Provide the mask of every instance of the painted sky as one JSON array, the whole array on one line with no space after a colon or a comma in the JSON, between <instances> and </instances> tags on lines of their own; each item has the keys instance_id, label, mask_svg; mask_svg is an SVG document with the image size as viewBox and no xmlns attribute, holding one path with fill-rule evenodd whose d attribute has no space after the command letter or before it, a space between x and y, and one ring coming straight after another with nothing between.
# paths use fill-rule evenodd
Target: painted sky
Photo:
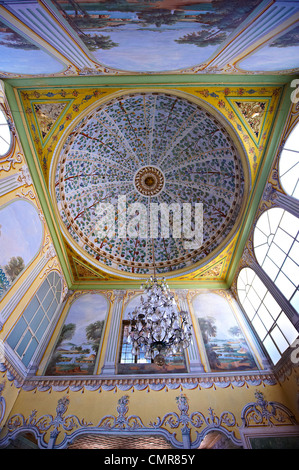
<instances>
[{"instance_id":1,"label":"painted sky","mask_svg":"<svg viewBox=\"0 0 299 470\"><path fill-rule=\"evenodd\" d=\"M270 47L270 45L267 45L250 55L244 60L238 63L238 68L248 71L271 72L290 69L297 68L299 67L299 46L290 46L282 48Z\"/></svg>"},{"instance_id":2,"label":"painted sky","mask_svg":"<svg viewBox=\"0 0 299 470\"><path fill-rule=\"evenodd\" d=\"M197 295L193 300L193 307L195 314L197 318L213 317L215 320L215 325L217 328L217 339L232 339L232 335L228 330L232 327L238 326L237 322L231 309L226 299L217 294L208 293Z\"/></svg>"},{"instance_id":3,"label":"painted sky","mask_svg":"<svg viewBox=\"0 0 299 470\"><path fill-rule=\"evenodd\" d=\"M4 207L0 211L0 265L2 266L6 265L12 256L21 256L23 259L26 266L35 256L39 250L42 242L43 232L43 226L37 211L33 205L26 201L18 200Z\"/></svg>"},{"instance_id":4,"label":"painted sky","mask_svg":"<svg viewBox=\"0 0 299 470\"><path fill-rule=\"evenodd\" d=\"M107 301L102 295L94 294L85 294L78 298L71 306L68 314L65 320L65 324L73 323L77 326L74 334L71 340L66 340L75 344L80 345L87 342L86 335L86 327L90 324L99 321L105 320L108 310L108 306Z\"/></svg>"},{"instance_id":5,"label":"painted sky","mask_svg":"<svg viewBox=\"0 0 299 470\"><path fill-rule=\"evenodd\" d=\"M9 73L26 74L30 75L35 74L52 74L62 72L66 67L62 63L55 59L49 54L45 52L13 30L0 21L0 49L0 71ZM3 29L7 29L4 32Z\"/></svg>"},{"instance_id":6,"label":"painted sky","mask_svg":"<svg viewBox=\"0 0 299 470\"><path fill-rule=\"evenodd\" d=\"M192 44L179 44L174 41L189 33L200 30L199 25L195 23L184 24L183 27L179 24L160 27L153 30L150 28L142 28L137 25L131 25L121 26L114 30L101 30L101 34L105 35L109 35L112 41L120 45L108 50L99 49L91 52L97 60L107 66L123 70L143 72L177 70L196 65L205 61L215 52L218 46L209 46L200 48Z\"/></svg>"}]
</instances>

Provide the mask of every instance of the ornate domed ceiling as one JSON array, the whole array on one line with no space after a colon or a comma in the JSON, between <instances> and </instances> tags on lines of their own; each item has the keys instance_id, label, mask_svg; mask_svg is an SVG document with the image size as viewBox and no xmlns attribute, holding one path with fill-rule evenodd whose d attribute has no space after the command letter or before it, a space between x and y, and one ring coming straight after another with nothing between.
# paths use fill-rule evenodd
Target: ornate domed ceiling
<instances>
[{"instance_id":1,"label":"ornate domed ceiling","mask_svg":"<svg viewBox=\"0 0 299 470\"><path fill-rule=\"evenodd\" d=\"M140 277L153 273L153 258L158 273L164 273L171 277L184 272L190 272L214 257L231 238L237 228L244 206L244 194L246 190L244 171L245 160L239 145L232 138L231 131L223 125L222 119L204 105L187 96L161 92L138 92L116 95L103 102L82 118L68 132L52 167L52 194L63 233L75 251L95 266L101 267L104 271L126 277ZM197 229L196 209L202 203L203 242L188 245L185 230L186 218L175 209L188 206L192 215L190 229ZM169 237L161 236L162 220L158 215L158 232L153 235L150 216L152 207L161 208L163 204L170 210L169 225ZM181 237L177 236L175 221L180 218ZM99 224L107 231L99 238ZM108 204L106 212L100 211L100 204Z\"/></svg>"}]
</instances>

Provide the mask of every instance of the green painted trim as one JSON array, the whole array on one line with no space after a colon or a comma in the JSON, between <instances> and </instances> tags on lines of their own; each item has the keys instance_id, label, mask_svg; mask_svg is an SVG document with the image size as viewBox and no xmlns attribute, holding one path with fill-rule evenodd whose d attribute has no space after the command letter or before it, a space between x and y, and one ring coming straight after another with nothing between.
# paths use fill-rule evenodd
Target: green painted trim
<instances>
[{"instance_id":1,"label":"green painted trim","mask_svg":"<svg viewBox=\"0 0 299 470\"><path fill-rule=\"evenodd\" d=\"M264 155L260 168L258 177L257 177L253 187L247 211L244 215L239 238L228 269L227 278L227 284L229 289L231 286L241 258L253 223L271 170L274 161L277 155L278 147L283 134L284 129L287 118L292 106L292 103L290 97L293 90L286 84L281 97L275 121L272 125L272 130L267 141L266 146L267 150Z\"/></svg>"},{"instance_id":2,"label":"green painted trim","mask_svg":"<svg viewBox=\"0 0 299 470\"><path fill-rule=\"evenodd\" d=\"M167 85L172 86L182 86L203 85L207 86L209 84L214 85L225 86L226 84L239 86L248 84L261 85L283 85L289 82L296 77L293 75L276 75L272 74L262 75L245 75L191 74L152 74L126 75L122 75L78 76L64 76L32 78L17 78L1 79L13 87L22 88L58 87L89 86L111 86L115 87L126 86L148 86L150 85L163 86Z\"/></svg>"},{"instance_id":3,"label":"green painted trim","mask_svg":"<svg viewBox=\"0 0 299 470\"><path fill-rule=\"evenodd\" d=\"M52 217L51 206L49 202L49 196L47 192L45 183L41 169L40 168L41 182L35 163L26 133L21 115L24 110L21 110L17 101L15 94L15 90L6 81L5 86L5 92L21 144L34 186L37 198L41 206L54 246L56 252L68 287L73 283L69 275L70 270L66 264L61 241L61 236ZM37 156L36 161L38 162Z\"/></svg>"},{"instance_id":4,"label":"green painted trim","mask_svg":"<svg viewBox=\"0 0 299 470\"><path fill-rule=\"evenodd\" d=\"M128 282L127 283L125 279L123 282L119 281L115 282L111 281L101 282L94 284L90 283L82 284L78 283L71 285L70 289L73 290L115 290L140 289L142 283L142 279L138 282L132 283L129 279ZM176 282L171 282L171 280L167 280L167 283L170 289L223 289L225 290L229 288L227 283L223 281L192 281L184 283L178 281Z\"/></svg>"}]
</instances>

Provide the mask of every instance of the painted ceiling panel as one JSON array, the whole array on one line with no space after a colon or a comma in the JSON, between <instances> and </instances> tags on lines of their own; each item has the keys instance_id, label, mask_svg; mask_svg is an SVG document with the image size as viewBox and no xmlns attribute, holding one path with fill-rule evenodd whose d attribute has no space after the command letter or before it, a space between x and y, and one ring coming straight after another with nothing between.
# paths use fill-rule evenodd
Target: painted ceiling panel
<instances>
[{"instance_id":1,"label":"painted ceiling panel","mask_svg":"<svg viewBox=\"0 0 299 470\"><path fill-rule=\"evenodd\" d=\"M186 85L164 90L159 88L127 90L110 87L81 86L17 88L18 100L34 157L33 173L41 171L51 196L49 200L52 216L61 232L60 244L66 265L74 284L91 287L102 282L120 283L123 279L137 281L153 271L150 239L111 240L99 243L94 229L97 219L96 209L100 200L118 203L118 195L126 196L126 203L143 202L147 206L149 201L169 204L173 202L204 202L204 250L187 250L176 240L155 239L157 270L178 282L209 281L225 282L238 244L242 211L248 208L255 180L258 176L278 108L283 86L198 85L191 87ZM146 192L153 190L150 201ZM149 166L155 170L148 173Z\"/></svg>"},{"instance_id":2,"label":"painted ceiling panel","mask_svg":"<svg viewBox=\"0 0 299 470\"><path fill-rule=\"evenodd\" d=\"M0 15L0 70L6 74L29 75L38 74L50 75L62 72L66 68L63 63L60 62L39 47L35 42L31 41L29 37L19 33L17 29L13 29L2 21Z\"/></svg>"},{"instance_id":3,"label":"painted ceiling panel","mask_svg":"<svg viewBox=\"0 0 299 470\"><path fill-rule=\"evenodd\" d=\"M262 74L270 71L274 73L296 73L299 68L297 58L298 41L299 1L261 0L177 0L145 1L137 0L99 1L91 0L79 1L61 0L23 1L7 0L1 2L0 15L7 25L16 28L29 38L26 43L6 36L11 51L16 55L24 51L22 61L16 61L8 67L5 62L7 55L6 45L3 50L2 67L0 62L0 76L20 76L24 74L73 75L168 73L183 73L192 74L207 73ZM39 44L51 54L47 64L38 59L38 54L46 54L40 50L28 51L28 44ZM64 70L58 67L54 55L65 64ZM33 62L36 69L29 69Z\"/></svg>"}]
</instances>

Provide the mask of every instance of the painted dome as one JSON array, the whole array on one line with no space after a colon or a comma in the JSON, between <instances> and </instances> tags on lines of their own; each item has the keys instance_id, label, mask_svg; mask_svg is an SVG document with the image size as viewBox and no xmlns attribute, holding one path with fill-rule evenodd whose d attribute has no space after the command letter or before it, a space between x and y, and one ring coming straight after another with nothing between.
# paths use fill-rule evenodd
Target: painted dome
<instances>
[{"instance_id":1,"label":"painted dome","mask_svg":"<svg viewBox=\"0 0 299 470\"><path fill-rule=\"evenodd\" d=\"M171 277L194 270L212 258L233 237L243 208L245 187L242 157L230 133L218 118L199 103L191 101L187 96L160 92L140 92L118 95L108 101L103 102L82 119L68 135L54 165L55 179L55 199L64 234L74 249L93 264L106 271L126 277L142 277L153 273L154 258L156 272ZM202 238L199 244L186 243L187 237L184 224L189 222L189 240L197 226L196 209L202 207ZM165 236L161 207L168 209L169 236ZM158 209L154 233L151 224L152 206ZM188 205L190 218L184 219L184 208ZM142 220L141 214L143 207L147 211ZM181 227L180 238L175 230ZM103 236L103 226L106 230Z\"/></svg>"}]
</instances>

